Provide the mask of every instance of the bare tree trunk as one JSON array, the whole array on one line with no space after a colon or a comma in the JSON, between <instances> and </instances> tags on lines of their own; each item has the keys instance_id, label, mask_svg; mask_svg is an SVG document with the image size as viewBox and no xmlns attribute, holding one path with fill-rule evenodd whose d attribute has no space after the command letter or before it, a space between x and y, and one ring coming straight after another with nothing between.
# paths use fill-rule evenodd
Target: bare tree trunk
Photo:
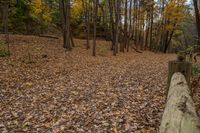
<instances>
[{"instance_id":1,"label":"bare tree trunk","mask_svg":"<svg viewBox=\"0 0 200 133\"><path fill-rule=\"evenodd\" d=\"M107 42L109 39L109 28L108 24L109 26L108 16L109 12L108 14L108 2L105 2L105 11L104 16L105 14L104 18L105 16L105 33L106 35L105 36Z\"/></svg>"},{"instance_id":2,"label":"bare tree trunk","mask_svg":"<svg viewBox=\"0 0 200 133\"><path fill-rule=\"evenodd\" d=\"M120 19L119 21L120 15L120 2L121 4L120 0L117 0L116 3L115 17L116 19L115 24L116 22L115 29L115 41L114 46L113 55L116 56L118 48L118 42L119 34L118 36L119 28L119 23Z\"/></svg>"},{"instance_id":3,"label":"bare tree trunk","mask_svg":"<svg viewBox=\"0 0 200 133\"><path fill-rule=\"evenodd\" d=\"M198 35L198 44L200 47L200 16L198 6L197 0L193 0L194 7L195 11L196 23Z\"/></svg>"},{"instance_id":4,"label":"bare tree trunk","mask_svg":"<svg viewBox=\"0 0 200 133\"><path fill-rule=\"evenodd\" d=\"M150 33L150 50L154 49L153 48L153 24L154 14L153 16L154 12L153 9L154 11L154 6L152 4L151 11L151 20ZM151 1L154 2L154 0Z\"/></svg>"},{"instance_id":5,"label":"bare tree trunk","mask_svg":"<svg viewBox=\"0 0 200 133\"><path fill-rule=\"evenodd\" d=\"M98 0L93 0L93 3L95 7L94 10L94 17L93 15L94 19L94 23L93 21L94 24L94 28L93 39L93 56L96 56L96 30L97 22L98 8Z\"/></svg>"},{"instance_id":6,"label":"bare tree trunk","mask_svg":"<svg viewBox=\"0 0 200 133\"><path fill-rule=\"evenodd\" d=\"M63 47L67 49L67 50L71 50L72 48L71 49L70 36L70 0L67 0L65 3L65 0L60 0L59 5L60 3L60 8L62 20L63 37Z\"/></svg>"},{"instance_id":7,"label":"bare tree trunk","mask_svg":"<svg viewBox=\"0 0 200 133\"><path fill-rule=\"evenodd\" d=\"M88 7L89 7L89 3L88 0L82 0L82 5L84 9L84 13L85 19L84 17L85 25L85 32L87 41L86 45L86 49L89 49L90 47L89 43L89 39L90 25L90 17L89 19L90 14L89 11L90 11Z\"/></svg>"},{"instance_id":8,"label":"bare tree trunk","mask_svg":"<svg viewBox=\"0 0 200 133\"><path fill-rule=\"evenodd\" d=\"M132 6L133 0L130 0L129 7L129 28L128 39L127 48L127 52L129 52L130 42L131 33L132 25Z\"/></svg>"},{"instance_id":9,"label":"bare tree trunk","mask_svg":"<svg viewBox=\"0 0 200 133\"><path fill-rule=\"evenodd\" d=\"M75 48L75 45L73 37L73 32L71 30L70 36L70 40L73 48L74 46Z\"/></svg>"},{"instance_id":10,"label":"bare tree trunk","mask_svg":"<svg viewBox=\"0 0 200 133\"><path fill-rule=\"evenodd\" d=\"M139 15L138 10L138 2L139 1L135 0L135 10L134 8L135 12L135 41L136 49L138 49L138 42L139 44L138 39L138 28L139 30L138 25L138 13Z\"/></svg>"},{"instance_id":11,"label":"bare tree trunk","mask_svg":"<svg viewBox=\"0 0 200 133\"><path fill-rule=\"evenodd\" d=\"M145 51L148 46L149 42L149 34L150 24L150 20L149 13L147 13L147 27L145 39Z\"/></svg>"},{"instance_id":12,"label":"bare tree trunk","mask_svg":"<svg viewBox=\"0 0 200 133\"><path fill-rule=\"evenodd\" d=\"M128 24L128 2L129 1L125 0L125 7L124 11L125 9L124 20L124 40L123 51L121 52L124 52L124 48L127 48L127 41L128 37L127 39L128 34L127 36L128 32L127 30Z\"/></svg>"},{"instance_id":13,"label":"bare tree trunk","mask_svg":"<svg viewBox=\"0 0 200 133\"><path fill-rule=\"evenodd\" d=\"M90 37L90 10L89 9L90 5L90 1L89 0L87 4L86 2L87 16L87 24L88 22L87 27L87 49L90 49L90 45L89 41Z\"/></svg>"},{"instance_id":14,"label":"bare tree trunk","mask_svg":"<svg viewBox=\"0 0 200 133\"><path fill-rule=\"evenodd\" d=\"M111 1L110 0L108 1L109 9L110 14L109 12L110 18L110 34L112 43L111 48L112 51L114 48L114 44L115 46L114 41L115 43L114 39L115 41L114 34L115 34L114 31L114 24L113 11L113 1Z\"/></svg>"},{"instance_id":15,"label":"bare tree trunk","mask_svg":"<svg viewBox=\"0 0 200 133\"><path fill-rule=\"evenodd\" d=\"M3 29L5 36L6 43L7 45L7 50L9 54L10 52L10 45L9 40L8 25L8 19L9 5L9 1L5 1L5 3L3 0Z\"/></svg>"}]
</instances>

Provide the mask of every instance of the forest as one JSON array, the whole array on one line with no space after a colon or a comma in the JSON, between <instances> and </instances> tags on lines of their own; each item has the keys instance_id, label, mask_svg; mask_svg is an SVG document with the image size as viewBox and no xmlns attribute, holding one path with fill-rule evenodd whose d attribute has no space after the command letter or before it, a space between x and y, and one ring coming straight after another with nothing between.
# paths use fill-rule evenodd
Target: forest
<instances>
[{"instance_id":1,"label":"forest","mask_svg":"<svg viewBox=\"0 0 200 133\"><path fill-rule=\"evenodd\" d=\"M200 0L0 0L0 132L5 133L86 133L200 133L200 121L199 117L200 109Z\"/></svg>"}]
</instances>

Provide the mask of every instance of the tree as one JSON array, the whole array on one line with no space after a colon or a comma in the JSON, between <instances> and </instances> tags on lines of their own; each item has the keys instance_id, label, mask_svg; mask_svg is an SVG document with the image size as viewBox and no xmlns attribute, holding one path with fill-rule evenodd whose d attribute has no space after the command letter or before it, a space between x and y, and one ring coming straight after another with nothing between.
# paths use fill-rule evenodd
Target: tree
<instances>
[{"instance_id":1,"label":"tree","mask_svg":"<svg viewBox=\"0 0 200 133\"><path fill-rule=\"evenodd\" d=\"M41 0L35 0L29 5L31 5L30 8L31 8L30 15L36 20L37 20L40 25L40 33L41 33L45 32L43 30L43 28L46 23L50 23L52 20L50 8L48 7L49 3L48 4L48 5ZM29 11L28 9L27 11Z\"/></svg>"},{"instance_id":2,"label":"tree","mask_svg":"<svg viewBox=\"0 0 200 133\"><path fill-rule=\"evenodd\" d=\"M176 31L177 27L181 24L181 21L183 21L185 17L185 2L187 1L183 0L176 0L174 1L170 1L166 7L165 12L165 33L164 44L164 48L163 52L166 53L168 48L170 44L175 31Z\"/></svg>"},{"instance_id":3,"label":"tree","mask_svg":"<svg viewBox=\"0 0 200 133\"><path fill-rule=\"evenodd\" d=\"M74 45L73 40L73 34L77 37L86 38L86 49L89 49L90 45L89 41L90 37L90 31L93 32L93 44L92 55L96 56L96 37L105 37L106 40L112 42L111 50L113 50L113 55L118 54L118 44L120 52L129 51L130 47L138 52L139 47L142 50L149 48L152 51L161 51L166 53L172 45L175 39L175 35L181 24L184 21L185 5L186 0L114 0L41 0L12 0L10 9L8 26L9 30L16 33L31 34L45 33L51 29L60 30L63 34L63 47L70 51ZM199 12L197 0L194 0L197 24L197 29L199 29ZM198 36L200 36L200 32L198 32Z\"/></svg>"},{"instance_id":4,"label":"tree","mask_svg":"<svg viewBox=\"0 0 200 133\"><path fill-rule=\"evenodd\" d=\"M114 36L115 39L113 53L114 56L116 56L118 50L118 46L119 34L119 30L120 16L120 6L121 0L116 0L116 4L115 17L116 18L115 23L115 38Z\"/></svg>"},{"instance_id":5,"label":"tree","mask_svg":"<svg viewBox=\"0 0 200 133\"><path fill-rule=\"evenodd\" d=\"M200 12L199 14L200 10L199 12L197 0L193 0L193 3L195 11L196 23L197 30L198 34L198 44L200 47Z\"/></svg>"},{"instance_id":6,"label":"tree","mask_svg":"<svg viewBox=\"0 0 200 133\"><path fill-rule=\"evenodd\" d=\"M70 41L70 0L65 0L67 1L63 0L60 0L59 2L61 15L62 21L63 37L63 47L67 49L67 50L71 50L72 49Z\"/></svg>"},{"instance_id":7,"label":"tree","mask_svg":"<svg viewBox=\"0 0 200 133\"><path fill-rule=\"evenodd\" d=\"M94 29L93 38L93 56L96 56L96 32L97 22L98 8L99 0L93 0L94 9L93 18L93 25Z\"/></svg>"},{"instance_id":8,"label":"tree","mask_svg":"<svg viewBox=\"0 0 200 133\"><path fill-rule=\"evenodd\" d=\"M90 47L89 41L90 31L90 9L89 11L90 1L88 0L82 0L82 5L84 9L84 16L85 24L86 38L87 40L86 49L89 49Z\"/></svg>"},{"instance_id":9,"label":"tree","mask_svg":"<svg viewBox=\"0 0 200 133\"><path fill-rule=\"evenodd\" d=\"M3 31L5 35L6 42L7 46L8 54L10 54L10 49L9 40L8 25L8 17L9 13L8 15L9 11L9 7L10 1L4 0L1 2L0 3L2 5L3 9L3 16L2 14L3 18Z\"/></svg>"},{"instance_id":10,"label":"tree","mask_svg":"<svg viewBox=\"0 0 200 133\"><path fill-rule=\"evenodd\" d=\"M154 0L152 0L151 3L151 7L150 20L150 50L152 50L153 46L153 26L154 12Z\"/></svg>"},{"instance_id":11,"label":"tree","mask_svg":"<svg viewBox=\"0 0 200 133\"><path fill-rule=\"evenodd\" d=\"M114 15L113 11L114 9L113 10L114 6L113 2L115 1L108 1L109 13L110 22L109 20L110 33L110 37L112 42L111 50L115 49L114 48L115 39L114 36L115 32L114 34L115 31L114 30L115 27L114 26Z\"/></svg>"},{"instance_id":12,"label":"tree","mask_svg":"<svg viewBox=\"0 0 200 133\"><path fill-rule=\"evenodd\" d=\"M124 13L125 11L124 16L124 45L122 47L121 51L124 52L124 48L128 48L127 44L128 46L128 28L127 30L128 26L128 0L125 0L125 4L124 2L125 6L125 7L124 11L125 9Z\"/></svg>"}]
</instances>

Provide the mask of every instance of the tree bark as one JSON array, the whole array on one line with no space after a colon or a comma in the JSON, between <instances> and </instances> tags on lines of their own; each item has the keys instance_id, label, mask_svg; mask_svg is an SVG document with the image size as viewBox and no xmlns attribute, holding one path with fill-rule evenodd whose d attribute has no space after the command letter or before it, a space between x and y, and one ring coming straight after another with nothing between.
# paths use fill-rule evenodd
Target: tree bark
<instances>
[{"instance_id":1,"label":"tree bark","mask_svg":"<svg viewBox=\"0 0 200 133\"><path fill-rule=\"evenodd\" d=\"M109 0L108 3L109 9L110 23L110 34L112 43L111 48L112 51L114 48L114 44L115 46L114 41L115 43L114 33L115 35L114 30L114 24L113 11L113 1L111 1Z\"/></svg>"},{"instance_id":2,"label":"tree bark","mask_svg":"<svg viewBox=\"0 0 200 133\"><path fill-rule=\"evenodd\" d=\"M151 10L151 18L150 31L150 50L154 49L153 48L153 26L154 12L154 5L152 5ZM154 2L154 0L151 1Z\"/></svg>"},{"instance_id":3,"label":"tree bark","mask_svg":"<svg viewBox=\"0 0 200 133\"><path fill-rule=\"evenodd\" d=\"M118 34L119 30L119 28L120 18L119 20L120 16L120 0L117 0L116 3L115 18L116 18L115 23L116 23L115 28L115 38L114 36L115 40L114 45L113 55L116 56L118 48L118 42L119 38L118 40L119 36Z\"/></svg>"},{"instance_id":4,"label":"tree bark","mask_svg":"<svg viewBox=\"0 0 200 133\"><path fill-rule=\"evenodd\" d=\"M129 52L130 42L131 37L132 23L132 6L133 0L130 0L129 7L129 28L128 37L127 48L127 52Z\"/></svg>"},{"instance_id":5,"label":"tree bark","mask_svg":"<svg viewBox=\"0 0 200 133\"><path fill-rule=\"evenodd\" d=\"M82 4L84 11L84 15L85 19L84 17L85 24L85 28L86 40L87 38L86 43L86 49L89 49L90 47L89 43L89 39L90 25L90 20L89 16L90 12L89 14L90 10L87 8L89 7L89 3L88 0L82 0Z\"/></svg>"},{"instance_id":6,"label":"tree bark","mask_svg":"<svg viewBox=\"0 0 200 133\"><path fill-rule=\"evenodd\" d=\"M128 48L127 47L128 35L128 29L127 31L128 23L128 0L125 0L125 7L124 11L125 9L124 20L124 43L123 47L124 45L123 50L124 53L124 48Z\"/></svg>"},{"instance_id":7,"label":"tree bark","mask_svg":"<svg viewBox=\"0 0 200 133\"><path fill-rule=\"evenodd\" d=\"M8 26L8 22L9 8L9 2L11 1L3 1L3 31L5 35L6 45L7 43L7 50L9 54L10 52L10 48L9 37Z\"/></svg>"},{"instance_id":8,"label":"tree bark","mask_svg":"<svg viewBox=\"0 0 200 133\"><path fill-rule=\"evenodd\" d=\"M93 24L94 22L94 27L93 40L93 56L96 56L96 32L97 22L98 8L98 0L93 0L93 3L95 7L94 10L94 16L93 14L94 19L93 17L94 21Z\"/></svg>"},{"instance_id":9,"label":"tree bark","mask_svg":"<svg viewBox=\"0 0 200 133\"><path fill-rule=\"evenodd\" d=\"M63 37L63 47L67 49L67 50L71 50L72 48L71 49L70 36L70 0L67 0L65 3L65 0L60 0L59 4L60 6L61 15L62 21Z\"/></svg>"},{"instance_id":10,"label":"tree bark","mask_svg":"<svg viewBox=\"0 0 200 133\"><path fill-rule=\"evenodd\" d=\"M193 3L195 11L196 23L198 35L198 44L200 47L200 16L198 6L197 0L193 0Z\"/></svg>"}]
</instances>

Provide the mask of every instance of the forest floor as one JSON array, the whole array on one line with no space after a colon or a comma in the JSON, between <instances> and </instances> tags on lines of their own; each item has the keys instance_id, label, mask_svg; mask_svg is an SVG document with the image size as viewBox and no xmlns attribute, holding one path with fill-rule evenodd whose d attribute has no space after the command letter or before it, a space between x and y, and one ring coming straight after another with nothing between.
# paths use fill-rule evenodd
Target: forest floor
<instances>
[{"instance_id":1,"label":"forest floor","mask_svg":"<svg viewBox=\"0 0 200 133\"><path fill-rule=\"evenodd\" d=\"M75 40L76 47L70 52L66 52L62 47L62 41L60 40L28 36L15 35L10 37L12 55L9 57L0 58L0 132L7 132L20 133L24 132L55 133L104 133L108 132L119 133L127 133L131 132L136 133L154 133L158 131L165 104L168 61L176 58L174 54L162 54L150 52L137 53L133 51L126 53L120 53L115 58L109 50L110 42L98 40L97 45L97 57L91 56L91 50L85 50L84 45L85 41L76 39ZM200 88L194 98L198 109L200 112Z\"/></svg>"}]
</instances>

